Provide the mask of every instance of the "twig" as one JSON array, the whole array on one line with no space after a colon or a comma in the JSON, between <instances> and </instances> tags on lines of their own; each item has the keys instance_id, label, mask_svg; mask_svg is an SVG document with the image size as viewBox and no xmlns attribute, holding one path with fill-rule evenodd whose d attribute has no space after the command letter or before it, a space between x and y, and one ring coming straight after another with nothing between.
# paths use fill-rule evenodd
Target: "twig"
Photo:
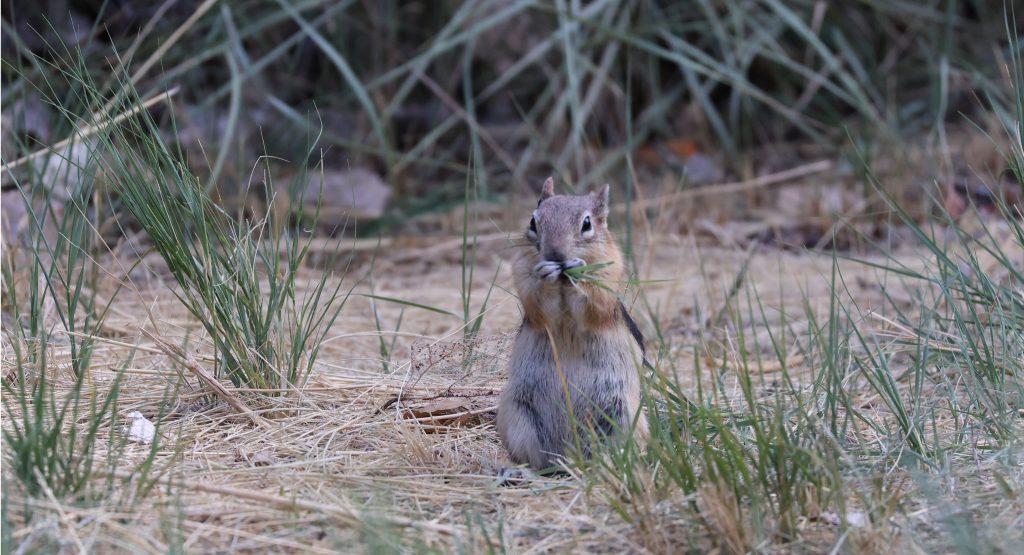
<instances>
[{"instance_id":1,"label":"twig","mask_svg":"<svg viewBox=\"0 0 1024 555\"><path fill-rule=\"evenodd\" d=\"M136 51L146 37L150 37L153 30L157 23L161 21L166 13L179 0L166 0L153 14L138 34L136 38L123 56L119 56L119 62L114 74L119 76L124 70L126 61L133 59Z\"/></svg>"},{"instance_id":2,"label":"twig","mask_svg":"<svg viewBox=\"0 0 1024 555\"><path fill-rule=\"evenodd\" d=\"M179 92L180 86L158 94L139 105L109 120L90 125L76 133L50 147L43 148L17 160L3 165L0 169L0 180L7 180L11 171L41 156L62 150L75 140L85 138L108 126L115 125L138 113L170 98Z\"/></svg>"},{"instance_id":3,"label":"twig","mask_svg":"<svg viewBox=\"0 0 1024 555\"><path fill-rule=\"evenodd\" d=\"M417 423L427 425L436 424L436 428L452 428L458 426L451 426L443 424L443 422L455 421L462 417L479 415L497 411L499 405L493 404L482 408L469 410L447 414L431 414L421 417L403 418L404 421ZM405 408L402 410L411 411L411 408ZM492 398L496 395L490 395Z\"/></svg>"},{"instance_id":4,"label":"twig","mask_svg":"<svg viewBox=\"0 0 1024 555\"><path fill-rule=\"evenodd\" d=\"M187 31L191 29L198 20L218 2L218 0L207 0L198 7L189 18L170 35L149 57L131 77L130 85L137 85L150 69L159 62L164 55ZM113 105L115 99L111 99L99 112L93 115L93 122L103 118Z\"/></svg>"},{"instance_id":5,"label":"twig","mask_svg":"<svg viewBox=\"0 0 1024 555\"><path fill-rule=\"evenodd\" d=\"M239 398L231 394L217 379L212 376L180 348L163 340L147 330L142 328L141 333L156 343L157 347L167 355L175 358L198 377L204 384L210 387L217 396L241 413L248 417L259 426L266 429L272 429L271 424L244 404Z\"/></svg>"},{"instance_id":6,"label":"twig","mask_svg":"<svg viewBox=\"0 0 1024 555\"><path fill-rule=\"evenodd\" d=\"M64 334L75 337L89 339L97 342L153 354L167 354L167 352L161 348L151 347L119 341L114 339L98 335L79 332L65 331ZM214 358L208 355L204 355L199 358L208 360L212 362ZM132 330L123 327L123 330L129 332L125 335L130 335ZM258 391L253 389L246 389L246 391Z\"/></svg>"},{"instance_id":7,"label":"twig","mask_svg":"<svg viewBox=\"0 0 1024 555\"><path fill-rule=\"evenodd\" d=\"M294 498L284 498L254 491L250 489L243 489L184 480L172 480L162 477L159 481L166 485L177 484L192 490L262 503L281 510L292 511L297 509L331 516L345 524L356 525L364 524L357 512L350 508ZM379 520L395 526L407 527L449 535L455 535L457 531L456 527L425 521L419 521L397 516L374 515L373 520ZM111 473L118 478L129 479L133 476L128 471L116 470Z\"/></svg>"},{"instance_id":8,"label":"twig","mask_svg":"<svg viewBox=\"0 0 1024 555\"><path fill-rule=\"evenodd\" d=\"M311 253L338 252L352 252L373 250L379 247L384 248L390 247L393 243L393 239L389 238L358 239L325 237L318 237L300 242L300 247L306 247ZM279 248L279 252L284 252L290 247L286 242L282 242Z\"/></svg>"},{"instance_id":9,"label":"twig","mask_svg":"<svg viewBox=\"0 0 1024 555\"><path fill-rule=\"evenodd\" d=\"M632 210L640 210L663 207L668 203L680 200L706 196L727 194L745 191L773 185L794 180L833 169L835 164L828 159L800 166L779 172L743 181L709 185L687 189L670 194L632 203ZM624 204L616 207L617 212L625 212L626 208Z\"/></svg>"}]
</instances>

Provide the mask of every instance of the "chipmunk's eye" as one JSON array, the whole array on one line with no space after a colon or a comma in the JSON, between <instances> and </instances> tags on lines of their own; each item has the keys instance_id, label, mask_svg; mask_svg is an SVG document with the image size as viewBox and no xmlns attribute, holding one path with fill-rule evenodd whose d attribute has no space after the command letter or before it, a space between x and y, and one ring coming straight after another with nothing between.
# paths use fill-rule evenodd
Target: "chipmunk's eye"
<instances>
[{"instance_id":1,"label":"chipmunk's eye","mask_svg":"<svg viewBox=\"0 0 1024 555\"><path fill-rule=\"evenodd\" d=\"M529 225L529 230L534 233L538 232L537 231L535 218L531 217L531 219Z\"/></svg>"},{"instance_id":2,"label":"chipmunk's eye","mask_svg":"<svg viewBox=\"0 0 1024 555\"><path fill-rule=\"evenodd\" d=\"M581 232L586 233L592 230L592 228L590 216L586 216L583 220L582 224L582 228Z\"/></svg>"}]
</instances>

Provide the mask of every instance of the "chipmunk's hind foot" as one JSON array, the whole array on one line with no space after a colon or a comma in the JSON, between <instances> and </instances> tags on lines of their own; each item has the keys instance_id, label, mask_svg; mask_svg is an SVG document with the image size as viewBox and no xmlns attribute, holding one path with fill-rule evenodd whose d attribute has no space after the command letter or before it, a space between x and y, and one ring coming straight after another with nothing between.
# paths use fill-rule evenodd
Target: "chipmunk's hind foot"
<instances>
[{"instance_id":1,"label":"chipmunk's hind foot","mask_svg":"<svg viewBox=\"0 0 1024 555\"><path fill-rule=\"evenodd\" d=\"M537 478L537 476L533 471L526 467L502 467L498 473L498 477L495 483L496 487L512 487L525 485Z\"/></svg>"}]
</instances>

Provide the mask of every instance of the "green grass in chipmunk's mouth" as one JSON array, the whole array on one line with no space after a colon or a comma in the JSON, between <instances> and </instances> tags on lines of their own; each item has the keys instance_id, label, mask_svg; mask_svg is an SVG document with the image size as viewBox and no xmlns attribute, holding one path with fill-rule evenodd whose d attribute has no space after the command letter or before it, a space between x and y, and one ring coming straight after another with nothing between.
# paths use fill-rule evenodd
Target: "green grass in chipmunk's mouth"
<instances>
[{"instance_id":1,"label":"green grass in chipmunk's mouth","mask_svg":"<svg viewBox=\"0 0 1024 555\"><path fill-rule=\"evenodd\" d=\"M602 286L602 280L593 274L602 269L611 266L613 262L598 263L590 264L563 269L562 273L574 287L579 281L588 281Z\"/></svg>"}]
</instances>

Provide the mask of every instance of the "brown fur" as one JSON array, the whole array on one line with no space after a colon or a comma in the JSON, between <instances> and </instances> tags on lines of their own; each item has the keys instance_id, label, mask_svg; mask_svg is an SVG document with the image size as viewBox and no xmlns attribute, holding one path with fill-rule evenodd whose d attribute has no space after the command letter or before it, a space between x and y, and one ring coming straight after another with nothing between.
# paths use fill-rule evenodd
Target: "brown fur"
<instances>
[{"instance_id":1,"label":"brown fur","mask_svg":"<svg viewBox=\"0 0 1024 555\"><path fill-rule=\"evenodd\" d=\"M544 186L535 216L536 233L527 232L527 245L513 265L514 282L524 311L524 321L511 352L510 379L499 404L498 431L513 460L540 469L549 467L572 445L578 445L585 454L590 452L588 427L599 435L609 435L615 430L628 432L639 409L639 370L643 352L625 322L627 317L617 296L593 283L579 281L574 287L560 271L572 266L609 262L613 264L592 273L610 288L623 282L623 256L607 226L608 187L583 196L555 196L551 178ZM646 423L639 418L635 434L646 435ZM590 216L590 233L583 232L583 219Z\"/></svg>"}]
</instances>

